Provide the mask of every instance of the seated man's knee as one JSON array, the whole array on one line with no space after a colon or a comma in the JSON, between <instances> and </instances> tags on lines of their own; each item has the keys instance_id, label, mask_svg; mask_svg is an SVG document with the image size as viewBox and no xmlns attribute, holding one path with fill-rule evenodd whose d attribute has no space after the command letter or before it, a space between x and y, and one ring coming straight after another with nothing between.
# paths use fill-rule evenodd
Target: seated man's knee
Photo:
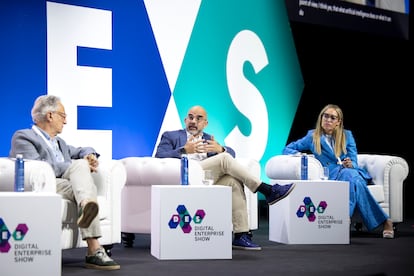
<instances>
[{"instance_id":1,"label":"seated man's knee","mask_svg":"<svg viewBox=\"0 0 414 276\"><path fill-rule=\"evenodd\" d=\"M77 159L72 162L72 164L74 167L75 168L82 169L86 169L90 170L88 161L84 159Z\"/></svg>"}]
</instances>

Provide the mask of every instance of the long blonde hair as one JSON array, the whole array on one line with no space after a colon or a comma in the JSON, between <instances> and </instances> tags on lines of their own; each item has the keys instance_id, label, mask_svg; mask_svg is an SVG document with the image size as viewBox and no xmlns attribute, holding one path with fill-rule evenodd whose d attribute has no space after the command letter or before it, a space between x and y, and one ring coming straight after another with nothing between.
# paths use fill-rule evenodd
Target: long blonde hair
<instances>
[{"instance_id":1,"label":"long blonde hair","mask_svg":"<svg viewBox=\"0 0 414 276\"><path fill-rule=\"evenodd\" d=\"M335 109L338 115L338 119L339 125L333 130L332 136L335 141L335 145L334 152L336 157L339 157L343 153L347 154L346 145L346 138L344 130L343 117L343 113L340 107L334 104L328 104L319 113L315 128L313 135L313 143L315 147L315 151L319 154L321 154L321 138L324 133L322 126L322 117L325 112L329 109Z\"/></svg>"}]
</instances>

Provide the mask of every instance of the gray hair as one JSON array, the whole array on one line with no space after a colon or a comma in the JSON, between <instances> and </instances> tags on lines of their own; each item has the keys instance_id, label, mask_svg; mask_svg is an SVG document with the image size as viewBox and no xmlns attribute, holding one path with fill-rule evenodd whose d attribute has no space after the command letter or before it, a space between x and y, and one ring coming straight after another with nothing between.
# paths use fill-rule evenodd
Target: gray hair
<instances>
[{"instance_id":1,"label":"gray hair","mask_svg":"<svg viewBox=\"0 0 414 276\"><path fill-rule=\"evenodd\" d=\"M31 111L32 120L35 124L39 122L42 122L46 121L46 116L49 112L53 112L58 110L59 105L58 105L61 101L59 97L52 95L43 95L38 97L35 101Z\"/></svg>"}]
</instances>

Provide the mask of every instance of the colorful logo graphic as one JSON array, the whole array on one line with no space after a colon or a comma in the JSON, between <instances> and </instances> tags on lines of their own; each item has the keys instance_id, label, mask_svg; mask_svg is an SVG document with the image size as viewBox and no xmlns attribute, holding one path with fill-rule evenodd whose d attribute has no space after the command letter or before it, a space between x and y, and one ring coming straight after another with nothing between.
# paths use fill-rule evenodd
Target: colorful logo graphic
<instances>
[{"instance_id":1,"label":"colorful logo graphic","mask_svg":"<svg viewBox=\"0 0 414 276\"><path fill-rule=\"evenodd\" d=\"M168 224L171 229L174 229L180 226L183 232L186 234L190 233L192 230L191 224L192 220L195 224L201 224L201 223L206 215L204 210L200 209L198 209L193 217L191 217L185 205L178 205L177 209L176 209L178 214L173 214L171 218L170 219Z\"/></svg>"},{"instance_id":2,"label":"colorful logo graphic","mask_svg":"<svg viewBox=\"0 0 414 276\"><path fill-rule=\"evenodd\" d=\"M323 214L327 208L327 202L325 201L320 201L320 202L317 208L315 208L315 206L310 197L305 197L303 201L305 205L300 205L296 213L297 217L301 218L305 216L306 214L306 216L310 222L314 222L316 219L316 213Z\"/></svg>"},{"instance_id":3,"label":"colorful logo graphic","mask_svg":"<svg viewBox=\"0 0 414 276\"><path fill-rule=\"evenodd\" d=\"M29 228L26 224L22 223L23 224L18 224L16 228L13 232L12 234L10 232L6 224L5 223L1 217L0 220L0 253L6 253L10 251L11 246L9 241L11 236L13 236L14 241L22 241L27 233Z\"/></svg>"},{"instance_id":4,"label":"colorful logo graphic","mask_svg":"<svg viewBox=\"0 0 414 276\"><path fill-rule=\"evenodd\" d=\"M197 104L204 106L209 114L208 131L219 143L231 146L239 157L247 157L259 160L263 180L268 179L264 171L265 162L285 146L302 92L304 84L284 1L264 0L227 1L173 0L114 0L100 1L66 0L53 1L39 0L24 1L2 0L0 4L0 16L3 38L0 47L1 65L0 86L3 93L0 115L20 114L15 120L3 122L0 140L0 153L8 155L10 138L16 129L29 127L32 123L29 111L36 97L45 92L61 96L69 119L61 136L70 144L92 145L105 158L119 159L129 156L152 156L162 131L182 128L183 120L190 106ZM18 79L31 79L26 82Z\"/></svg>"}]
</instances>

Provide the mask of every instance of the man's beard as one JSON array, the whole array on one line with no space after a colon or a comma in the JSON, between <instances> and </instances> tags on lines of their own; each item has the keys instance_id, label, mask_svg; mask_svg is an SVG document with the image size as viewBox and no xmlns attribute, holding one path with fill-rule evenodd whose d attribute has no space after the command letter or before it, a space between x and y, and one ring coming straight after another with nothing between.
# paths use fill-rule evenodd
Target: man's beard
<instances>
[{"instance_id":1,"label":"man's beard","mask_svg":"<svg viewBox=\"0 0 414 276\"><path fill-rule=\"evenodd\" d=\"M188 131L191 135L196 136L200 135L202 132L202 131L198 129L196 130L188 130Z\"/></svg>"}]
</instances>

